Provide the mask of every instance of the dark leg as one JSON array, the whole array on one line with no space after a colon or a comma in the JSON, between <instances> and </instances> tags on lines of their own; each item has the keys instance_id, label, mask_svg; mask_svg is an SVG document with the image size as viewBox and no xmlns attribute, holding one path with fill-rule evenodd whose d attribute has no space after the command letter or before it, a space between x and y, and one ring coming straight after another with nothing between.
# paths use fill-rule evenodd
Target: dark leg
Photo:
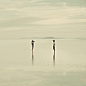
<instances>
[{"instance_id":1,"label":"dark leg","mask_svg":"<svg viewBox=\"0 0 86 86\"><path fill-rule=\"evenodd\" d=\"M34 56L32 51L32 65L34 65Z\"/></svg>"},{"instance_id":2,"label":"dark leg","mask_svg":"<svg viewBox=\"0 0 86 86\"><path fill-rule=\"evenodd\" d=\"M33 52L34 44L33 46L32 44L32 54Z\"/></svg>"},{"instance_id":3,"label":"dark leg","mask_svg":"<svg viewBox=\"0 0 86 86\"><path fill-rule=\"evenodd\" d=\"M55 53L55 47L54 49L54 55Z\"/></svg>"},{"instance_id":4,"label":"dark leg","mask_svg":"<svg viewBox=\"0 0 86 86\"><path fill-rule=\"evenodd\" d=\"M53 55L53 65L55 68L55 52Z\"/></svg>"}]
</instances>

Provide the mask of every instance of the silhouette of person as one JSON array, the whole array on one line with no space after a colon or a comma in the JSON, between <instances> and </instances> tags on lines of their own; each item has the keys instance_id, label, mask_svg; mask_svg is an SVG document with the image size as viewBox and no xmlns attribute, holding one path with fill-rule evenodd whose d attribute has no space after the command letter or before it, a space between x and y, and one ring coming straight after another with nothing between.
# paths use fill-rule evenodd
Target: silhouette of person
<instances>
[{"instance_id":1,"label":"silhouette of person","mask_svg":"<svg viewBox=\"0 0 86 86\"><path fill-rule=\"evenodd\" d=\"M53 48L55 54L55 40L53 40Z\"/></svg>"},{"instance_id":2,"label":"silhouette of person","mask_svg":"<svg viewBox=\"0 0 86 86\"><path fill-rule=\"evenodd\" d=\"M35 41L32 40L31 42L32 46L32 51L33 53L34 43Z\"/></svg>"}]
</instances>

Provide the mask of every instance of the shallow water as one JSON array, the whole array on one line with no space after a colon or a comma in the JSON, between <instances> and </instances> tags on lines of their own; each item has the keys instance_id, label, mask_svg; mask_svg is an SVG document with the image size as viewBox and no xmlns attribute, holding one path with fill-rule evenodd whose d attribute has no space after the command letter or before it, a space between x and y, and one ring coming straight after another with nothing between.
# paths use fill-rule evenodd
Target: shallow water
<instances>
[{"instance_id":1,"label":"shallow water","mask_svg":"<svg viewBox=\"0 0 86 86\"><path fill-rule=\"evenodd\" d=\"M74 39L56 39L56 50L55 54L53 53L52 44L53 46L52 39L46 38L48 39L35 39L35 42L34 53L31 52L31 39L27 39L11 40L0 40L0 86L38 86L76 86L86 86L86 50L85 43L86 45L86 40Z\"/></svg>"}]
</instances>

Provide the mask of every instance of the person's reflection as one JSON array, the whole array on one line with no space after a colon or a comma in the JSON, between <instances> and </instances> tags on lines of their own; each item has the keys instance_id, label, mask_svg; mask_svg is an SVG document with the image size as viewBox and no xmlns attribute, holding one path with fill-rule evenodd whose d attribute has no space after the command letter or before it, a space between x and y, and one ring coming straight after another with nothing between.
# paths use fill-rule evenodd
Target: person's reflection
<instances>
[{"instance_id":1,"label":"person's reflection","mask_svg":"<svg viewBox=\"0 0 86 86\"><path fill-rule=\"evenodd\" d=\"M34 56L32 52L32 65L34 65Z\"/></svg>"},{"instance_id":2,"label":"person's reflection","mask_svg":"<svg viewBox=\"0 0 86 86\"><path fill-rule=\"evenodd\" d=\"M53 65L55 68L55 52L53 55Z\"/></svg>"}]
</instances>

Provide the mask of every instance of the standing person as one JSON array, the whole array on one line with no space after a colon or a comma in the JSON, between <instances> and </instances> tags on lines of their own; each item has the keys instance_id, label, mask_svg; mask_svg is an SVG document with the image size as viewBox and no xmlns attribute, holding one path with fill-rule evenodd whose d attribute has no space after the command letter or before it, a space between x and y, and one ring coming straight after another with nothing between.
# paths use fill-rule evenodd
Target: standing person
<instances>
[{"instance_id":1,"label":"standing person","mask_svg":"<svg viewBox=\"0 0 86 86\"><path fill-rule=\"evenodd\" d=\"M31 42L32 46L32 52L33 54L34 43L35 41L32 40Z\"/></svg>"},{"instance_id":2,"label":"standing person","mask_svg":"<svg viewBox=\"0 0 86 86\"><path fill-rule=\"evenodd\" d=\"M55 40L53 40L53 48L55 54Z\"/></svg>"}]
</instances>

